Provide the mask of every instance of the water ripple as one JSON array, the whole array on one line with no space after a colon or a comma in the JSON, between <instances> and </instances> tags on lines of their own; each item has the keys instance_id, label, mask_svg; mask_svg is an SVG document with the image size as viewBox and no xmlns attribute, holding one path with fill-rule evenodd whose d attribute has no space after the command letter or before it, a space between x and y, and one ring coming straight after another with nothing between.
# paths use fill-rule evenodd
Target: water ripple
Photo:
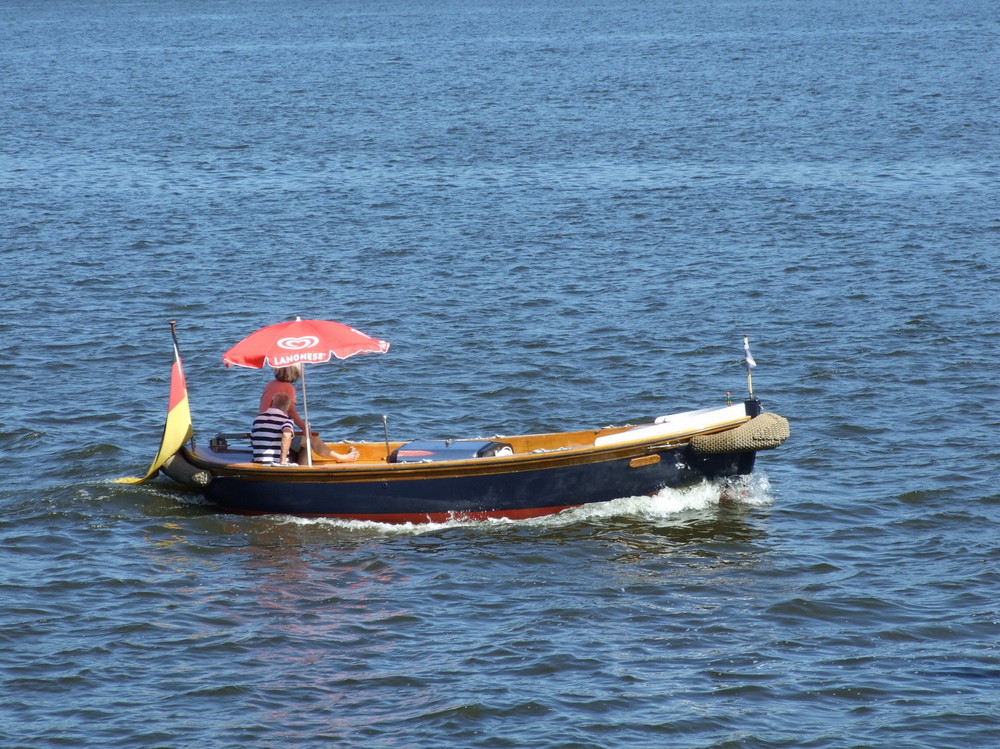
<instances>
[{"instance_id":1,"label":"water ripple","mask_svg":"<svg viewBox=\"0 0 1000 749\"><path fill-rule=\"evenodd\" d=\"M980 0L936 3L603 4L314 6L306 14L264 1L196 8L170 0L153 5L9 4L0 33L5 86L0 91L3 304L0 370L15 387L0 424L3 625L0 629L1 745L14 747L99 746L725 747L992 746L997 730L1000 553L988 530L998 521L996 250L995 9ZM758 364L752 382L767 406L792 420L792 440L760 457L753 481L735 491L707 484L526 521L453 522L418 526L224 515L164 480L136 487L108 483L146 468L161 434L171 353L167 322L176 319L198 436L245 429L266 373L224 370L220 354L253 329L294 315L339 318L392 342L390 355L318 367L310 376L310 413L326 435L379 440L385 413L394 437L466 436L624 423L742 396L747 383L738 342L749 332Z\"/></svg>"}]
</instances>

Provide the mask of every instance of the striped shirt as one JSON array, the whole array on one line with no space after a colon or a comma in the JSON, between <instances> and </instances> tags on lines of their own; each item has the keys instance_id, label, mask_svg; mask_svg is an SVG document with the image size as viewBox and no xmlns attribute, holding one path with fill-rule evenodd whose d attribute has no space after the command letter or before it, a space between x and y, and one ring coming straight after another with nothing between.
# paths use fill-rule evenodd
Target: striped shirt
<instances>
[{"instance_id":1,"label":"striped shirt","mask_svg":"<svg viewBox=\"0 0 1000 749\"><path fill-rule=\"evenodd\" d=\"M275 408L270 408L257 415L254 420L251 431L251 442L253 453L253 461L259 463L280 462L282 434L286 431L290 434L294 432L294 425L291 418L279 409Z\"/></svg>"}]
</instances>

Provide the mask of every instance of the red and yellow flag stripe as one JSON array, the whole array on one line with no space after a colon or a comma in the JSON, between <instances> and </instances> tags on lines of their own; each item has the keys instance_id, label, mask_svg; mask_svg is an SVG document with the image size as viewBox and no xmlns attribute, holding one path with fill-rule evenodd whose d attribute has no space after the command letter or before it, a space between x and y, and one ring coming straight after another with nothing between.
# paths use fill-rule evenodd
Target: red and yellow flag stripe
<instances>
[{"instance_id":1,"label":"red and yellow flag stripe","mask_svg":"<svg viewBox=\"0 0 1000 749\"><path fill-rule=\"evenodd\" d=\"M193 431L185 377L178 347L174 342L174 360L171 372L169 404L163 433L159 450L146 475L141 478L128 477L117 479L115 483L139 484L144 482L156 475L162 465L173 455L178 452L184 443L191 438Z\"/></svg>"}]
</instances>

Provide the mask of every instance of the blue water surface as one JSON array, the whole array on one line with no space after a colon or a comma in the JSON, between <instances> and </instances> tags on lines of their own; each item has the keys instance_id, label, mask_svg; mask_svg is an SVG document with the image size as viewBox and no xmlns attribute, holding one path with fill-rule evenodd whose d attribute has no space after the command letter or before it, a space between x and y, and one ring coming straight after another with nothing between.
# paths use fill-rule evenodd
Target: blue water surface
<instances>
[{"instance_id":1,"label":"blue water surface","mask_svg":"<svg viewBox=\"0 0 1000 749\"><path fill-rule=\"evenodd\" d=\"M678 2L317 2L135 0L95 3L7 1L0 5L0 371L10 386L1 415L0 744L6 747L741 747L987 747L1000 731L998 414L1000 136L996 127L1000 17L984 0ZM148 468L162 432L172 354L169 321L176 320L198 440L247 427L268 372L224 369L220 355L255 328L297 316L337 319L393 343L390 352L310 369L309 414L325 438L381 440L383 413L396 438L473 436L630 423L747 394L741 336L751 335L754 392L791 423L792 439L760 457L746 496L722 501L716 485L630 498L534 521L401 526L223 515L164 478L136 487L111 483Z\"/></svg>"}]
</instances>

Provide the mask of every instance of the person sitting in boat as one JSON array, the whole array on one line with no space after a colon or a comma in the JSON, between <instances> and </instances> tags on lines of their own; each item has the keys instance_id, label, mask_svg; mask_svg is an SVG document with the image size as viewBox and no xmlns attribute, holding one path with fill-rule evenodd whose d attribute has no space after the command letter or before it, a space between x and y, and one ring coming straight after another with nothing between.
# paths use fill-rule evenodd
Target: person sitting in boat
<instances>
[{"instance_id":1,"label":"person sitting in boat","mask_svg":"<svg viewBox=\"0 0 1000 749\"><path fill-rule=\"evenodd\" d=\"M284 394L288 396L290 403L287 413L297 427L305 434L306 430L305 423L296 411L296 391L294 384L301 376L301 367L297 364L284 367L274 368L274 379L265 387L261 397L259 412L263 412L270 406L275 395ZM314 454L327 461L346 462L353 462L358 460L358 452L353 446L349 453L338 453L332 450L314 431L310 437L310 443ZM301 450L301 445L293 444L293 450Z\"/></svg>"},{"instance_id":2,"label":"person sitting in boat","mask_svg":"<svg viewBox=\"0 0 1000 749\"><path fill-rule=\"evenodd\" d=\"M254 463L278 463L282 465L288 465L294 431L294 423L288 414L291 403L287 393L277 393L272 399L269 407L261 411L253 421L251 432L251 442Z\"/></svg>"}]
</instances>

